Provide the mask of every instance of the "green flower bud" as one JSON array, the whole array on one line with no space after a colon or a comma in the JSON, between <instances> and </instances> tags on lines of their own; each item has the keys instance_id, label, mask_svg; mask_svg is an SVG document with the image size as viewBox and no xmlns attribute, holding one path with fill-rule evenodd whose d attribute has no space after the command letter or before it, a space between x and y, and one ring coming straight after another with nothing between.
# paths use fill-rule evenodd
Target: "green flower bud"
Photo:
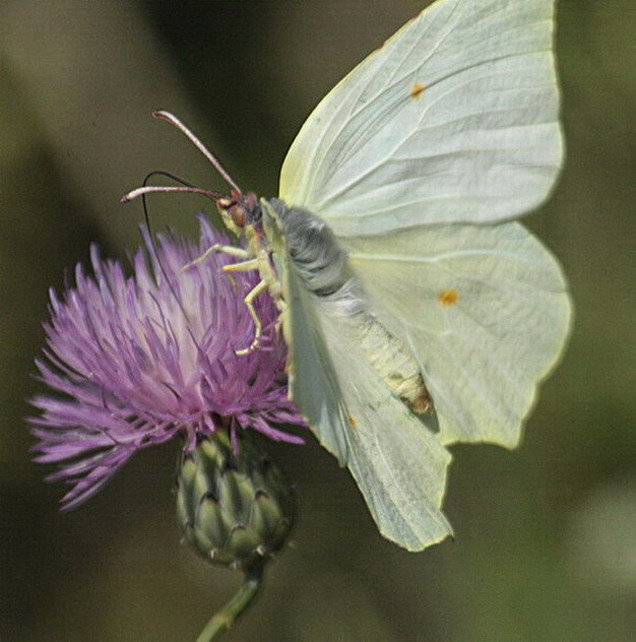
<instances>
[{"instance_id":1,"label":"green flower bud","mask_svg":"<svg viewBox=\"0 0 636 642\"><path fill-rule=\"evenodd\" d=\"M291 529L294 515L294 494L280 471L256 442L249 431L238 430L233 445L226 430L220 430L213 434L200 437L197 447L191 452L182 452L179 457L177 480L177 517L186 539L196 552L209 561L235 569L247 569L266 560L282 547Z\"/></svg>"}]
</instances>

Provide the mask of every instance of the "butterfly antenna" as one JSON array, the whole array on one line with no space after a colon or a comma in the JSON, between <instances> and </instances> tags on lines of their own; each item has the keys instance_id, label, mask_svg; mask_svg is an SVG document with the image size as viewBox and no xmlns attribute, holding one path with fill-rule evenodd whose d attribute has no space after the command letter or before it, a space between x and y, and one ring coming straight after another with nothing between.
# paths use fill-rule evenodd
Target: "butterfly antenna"
<instances>
[{"instance_id":1,"label":"butterfly antenna","mask_svg":"<svg viewBox=\"0 0 636 642\"><path fill-rule=\"evenodd\" d=\"M132 201L140 196L144 198L147 194L154 193L171 193L175 192L201 194L215 201L226 196L222 193L217 191L189 186L178 187L176 186L144 186L133 190L121 197L120 202L125 203ZM167 172L154 172L151 174L162 174L168 176Z\"/></svg>"},{"instance_id":2,"label":"butterfly antenna","mask_svg":"<svg viewBox=\"0 0 636 642\"><path fill-rule=\"evenodd\" d=\"M201 141L184 123L171 113L163 110L153 111L153 116L158 119L166 121L183 133L199 150L212 164L221 176L233 189L242 194L242 190L231 177L218 160L207 148Z\"/></svg>"}]
</instances>

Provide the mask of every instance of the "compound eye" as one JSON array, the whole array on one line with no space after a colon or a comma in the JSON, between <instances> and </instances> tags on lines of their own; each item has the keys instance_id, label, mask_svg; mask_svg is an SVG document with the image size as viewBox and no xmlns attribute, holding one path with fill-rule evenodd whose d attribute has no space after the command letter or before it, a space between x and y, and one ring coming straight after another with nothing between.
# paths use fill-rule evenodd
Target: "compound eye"
<instances>
[{"instance_id":1,"label":"compound eye","mask_svg":"<svg viewBox=\"0 0 636 642\"><path fill-rule=\"evenodd\" d=\"M239 228L243 228L246 223L246 214L244 208L237 205L232 207L229 213L231 219L234 224Z\"/></svg>"}]
</instances>

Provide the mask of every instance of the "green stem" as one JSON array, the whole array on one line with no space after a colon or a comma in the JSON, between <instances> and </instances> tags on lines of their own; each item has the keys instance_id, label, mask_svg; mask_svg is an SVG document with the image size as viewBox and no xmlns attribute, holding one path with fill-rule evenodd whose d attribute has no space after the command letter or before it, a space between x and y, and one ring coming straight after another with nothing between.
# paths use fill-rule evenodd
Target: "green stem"
<instances>
[{"instance_id":1,"label":"green stem","mask_svg":"<svg viewBox=\"0 0 636 642\"><path fill-rule=\"evenodd\" d=\"M197 642L209 642L220 639L221 635L233 625L236 620L247 608L254 600L260 590L262 583L264 564L258 564L245 570L245 578L243 583L233 598L220 610L211 618L206 626L197 639Z\"/></svg>"}]
</instances>

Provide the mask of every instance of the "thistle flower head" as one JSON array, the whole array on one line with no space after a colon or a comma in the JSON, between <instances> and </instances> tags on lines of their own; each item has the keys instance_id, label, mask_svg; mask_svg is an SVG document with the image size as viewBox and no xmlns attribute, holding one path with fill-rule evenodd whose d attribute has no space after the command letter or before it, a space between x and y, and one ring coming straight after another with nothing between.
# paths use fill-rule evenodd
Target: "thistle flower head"
<instances>
[{"instance_id":1,"label":"thistle flower head","mask_svg":"<svg viewBox=\"0 0 636 642\"><path fill-rule=\"evenodd\" d=\"M201 236L199 246L176 236L159 238L156 251L145 232L145 246L132 257L133 276L126 276L121 262L102 260L96 247L91 248L92 277L80 263L75 270L75 285L60 296L50 291L50 321L44 325L46 336L45 358L36 361L40 379L57 394L40 394L31 401L42 413L28 420L37 439L35 461L58 464L60 469L46 479L64 479L73 486L63 499L63 508L72 508L96 493L138 450L183 435L188 451L194 450L199 436L212 434L222 427L234 434L239 430L252 428L274 439L297 443L303 440L276 427L282 424L303 424L302 418L288 399L284 368L287 351L275 327L278 311L268 294L255 298L255 309L264 326L259 348L237 355L254 340L254 324L242 298L257 284L258 276L252 272L222 273L222 267L235 260L219 252L208 259L192 264L210 245L230 242L201 218Z\"/></svg>"}]
</instances>

